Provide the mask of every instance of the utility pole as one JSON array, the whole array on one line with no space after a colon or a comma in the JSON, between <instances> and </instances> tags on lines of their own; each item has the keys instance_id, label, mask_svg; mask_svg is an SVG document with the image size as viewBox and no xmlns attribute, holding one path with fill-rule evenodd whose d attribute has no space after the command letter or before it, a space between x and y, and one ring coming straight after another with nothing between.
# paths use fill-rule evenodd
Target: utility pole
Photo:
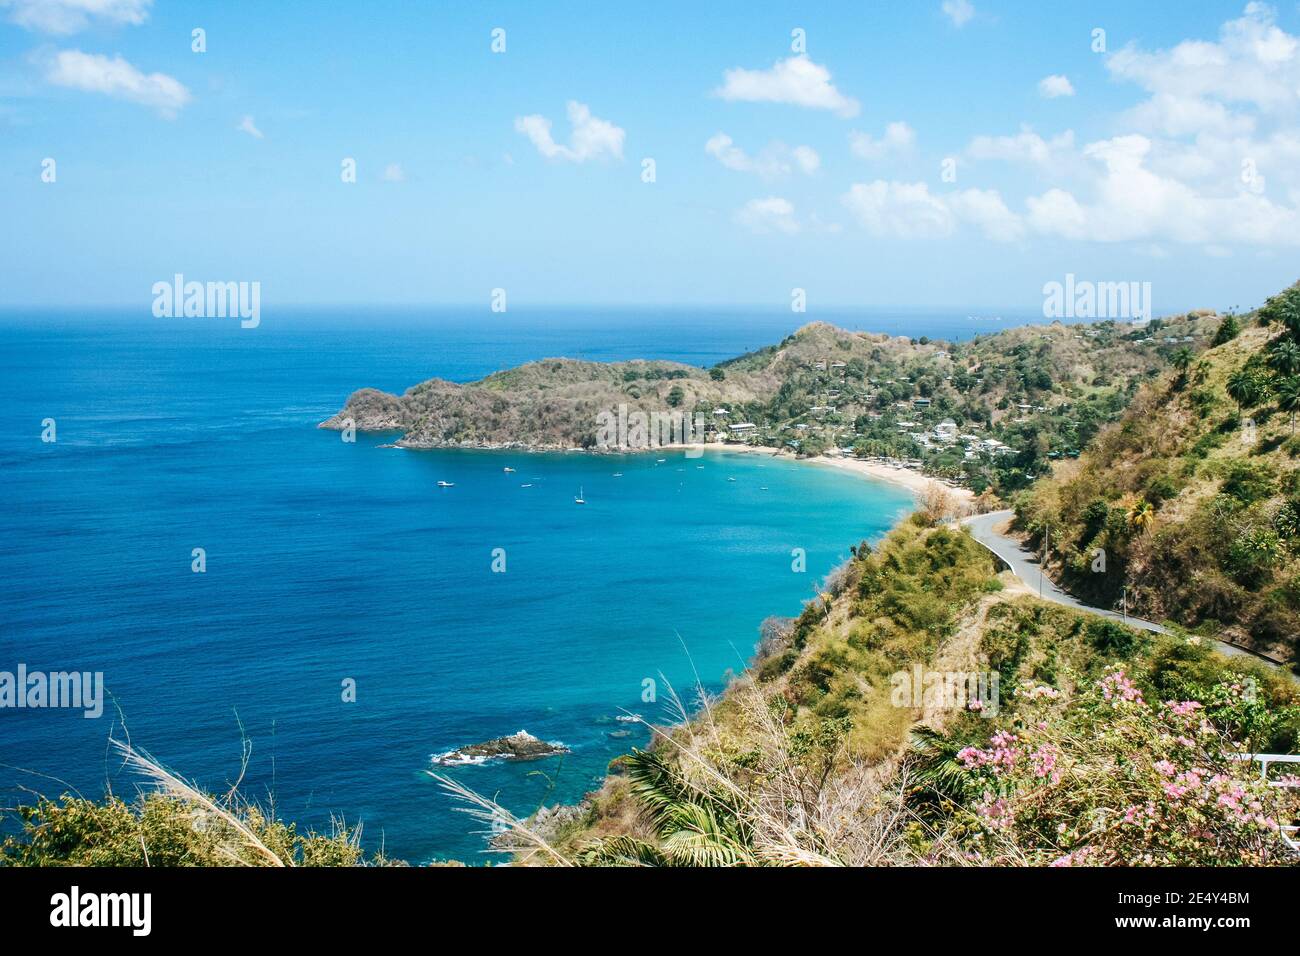
<instances>
[{"instance_id":1,"label":"utility pole","mask_svg":"<svg viewBox=\"0 0 1300 956\"><path fill-rule=\"evenodd\" d=\"M1122 610L1123 622L1127 624L1127 588L1125 585L1122 589Z\"/></svg>"},{"instance_id":2,"label":"utility pole","mask_svg":"<svg viewBox=\"0 0 1300 956\"><path fill-rule=\"evenodd\" d=\"M1042 598L1045 573L1045 565L1048 552L1050 536L1050 522L1045 528L1045 534L1042 552L1040 558L1040 574L1039 597Z\"/></svg>"}]
</instances>

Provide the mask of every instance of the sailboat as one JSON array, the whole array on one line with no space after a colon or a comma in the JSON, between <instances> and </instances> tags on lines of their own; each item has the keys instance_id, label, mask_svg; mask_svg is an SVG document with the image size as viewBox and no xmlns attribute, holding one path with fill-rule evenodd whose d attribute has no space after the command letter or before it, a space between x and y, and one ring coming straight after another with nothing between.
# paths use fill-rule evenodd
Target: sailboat
<instances>
[{"instance_id":1,"label":"sailboat","mask_svg":"<svg viewBox=\"0 0 1300 956\"><path fill-rule=\"evenodd\" d=\"M579 495L574 498L574 503L580 505L584 505L585 503L584 493L581 485Z\"/></svg>"}]
</instances>

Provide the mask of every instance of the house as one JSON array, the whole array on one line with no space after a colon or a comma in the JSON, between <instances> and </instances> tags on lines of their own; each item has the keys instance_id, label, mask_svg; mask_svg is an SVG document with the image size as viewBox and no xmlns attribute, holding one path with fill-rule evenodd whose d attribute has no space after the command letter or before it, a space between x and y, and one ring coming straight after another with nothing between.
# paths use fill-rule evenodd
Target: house
<instances>
[{"instance_id":1,"label":"house","mask_svg":"<svg viewBox=\"0 0 1300 956\"><path fill-rule=\"evenodd\" d=\"M957 425L951 419L946 419L934 427L933 433L935 438L940 441L946 443L950 443L956 440L957 434Z\"/></svg>"},{"instance_id":2,"label":"house","mask_svg":"<svg viewBox=\"0 0 1300 956\"><path fill-rule=\"evenodd\" d=\"M927 398L918 398L913 401L913 405L917 408L928 408L931 404L931 400Z\"/></svg>"},{"instance_id":3,"label":"house","mask_svg":"<svg viewBox=\"0 0 1300 956\"><path fill-rule=\"evenodd\" d=\"M729 425L729 428L732 432L743 433L749 432L755 430L757 426L754 423L743 422Z\"/></svg>"}]
</instances>

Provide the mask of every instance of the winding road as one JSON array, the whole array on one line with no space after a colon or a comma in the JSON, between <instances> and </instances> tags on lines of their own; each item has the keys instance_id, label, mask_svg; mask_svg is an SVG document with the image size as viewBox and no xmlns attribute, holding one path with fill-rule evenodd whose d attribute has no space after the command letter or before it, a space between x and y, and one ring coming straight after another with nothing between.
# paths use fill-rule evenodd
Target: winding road
<instances>
[{"instance_id":1,"label":"winding road","mask_svg":"<svg viewBox=\"0 0 1300 956\"><path fill-rule=\"evenodd\" d=\"M1008 566L1029 588L1043 599L1080 611L1126 623L1130 626L1163 634L1168 633L1168 629L1159 624L1084 603L1060 588L1043 572L1040 564L1034 555L1024 550L1019 541L995 530L1014 516L1014 510L1002 510L966 518L961 522L976 540ZM1300 678L1282 668L1275 662L1227 642L1219 641L1220 650L1227 655L1249 657L1281 669L1295 680Z\"/></svg>"}]
</instances>

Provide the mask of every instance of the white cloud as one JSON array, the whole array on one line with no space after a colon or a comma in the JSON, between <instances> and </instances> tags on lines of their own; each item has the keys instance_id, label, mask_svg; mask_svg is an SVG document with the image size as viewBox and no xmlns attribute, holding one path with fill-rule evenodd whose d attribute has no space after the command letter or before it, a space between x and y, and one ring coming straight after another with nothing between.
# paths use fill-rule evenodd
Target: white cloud
<instances>
[{"instance_id":1,"label":"white cloud","mask_svg":"<svg viewBox=\"0 0 1300 956\"><path fill-rule=\"evenodd\" d=\"M1058 74L1053 74L1042 79L1038 85L1039 94L1045 98L1069 97L1075 95L1075 90L1068 77Z\"/></svg>"},{"instance_id":2,"label":"white cloud","mask_svg":"<svg viewBox=\"0 0 1300 956\"><path fill-rule=\"evenodd\" d=\"M841 200L865 228L876 237L895 237L905 239L925 239L942 238L951 235L954 229L954 216L944 201L931 193L924 182L907 183L878 180L869 184L854 184Z\"/></svg>"},{"instance_id":3,"label":"white cloud","mask_svg":"<svg viewBox=\"0 0 1300 956\"><path fill-rule=\"evenodd\" d=\"M1017 241L1025 236L1026 228L1021 218L1011 211L997 191L991 190L968 189L951 195L947 199L950 208L958 219L975 226L990 240L1001 242Z\"/></svg>"},{"instance_id":4,"label":"white cloud","mask_svg":"<svg viewBox=\"0 0 1300 956\"><path fill-rule=\"evenodd\" d=\"M816 172L820 167L821 162L819 154L809 146L803 145L794 148L793 155L797 164L804 173L810 175Z\"/></svg>"},{"instance_id":5,"label":"white cloud","mask_svg":"<svg viewBox=\"0 0 1300 956\"><path fill-rule=\"evenodd\" d=\"M1074 133L1068 130L1048 141L1028 127L1023 127L1020 133L1013 136L976 136L968 146L967 153L972 159L1014 162L1043 166L1064 165L1074 148Z\"/></svg>"},{"instance_id":6,"label":"white cloud","mask_svg":"<svg viewBox=\"0 0 1300 956\"><path fill-rule=\"evenodd\" d=\"M1300 40L1276 27L1272 9L1263 3L1248 3L1241 18L1223 24L1218 42L1186 40L1167 50L1147 52L1130 45L1106 58L1107 69L1118 79L1133 81L1152 95L1129 115L1139 130L1177 136L1205 131L1221 135L1248 132L1255 118L1227 106L1250 107L1260 113L1293 113L1300 102Z\"/></svg>"},{"instance_id":7,"label":"white cloud","mask_svg":"<svg viewBox=\"0 0 1300 956\"><path fill-rule=\"evenodd\" d=\"M850 149L855 156L868 160L877 160L891 154L905 153L915 145L915 132L906 122L898 121L887 124L884 136L879 140L868 134L857 131L850 133Z\"/></svg>"},{"instance_id":8,"label":"white cloud","mask_svg":"<svg viewBox=\"0 0 1300 956\"><path fill-rule=\"evenodd\" d=\"M790 174L794 165L804 173L811 175L820 167L820 156L809 146L799 146L792 149L779 142L771 143L754 157L735 145L731 137L719 131L705 143L705 151L725 167L735 171L755 174L768 181Z\"/></svg>"},{"instance_id":9,"label":"white cloud","mask_svg":"<svg viewBox=\"0 0 1300 956\"><path fill-rule=\"evenodd\" d=\"M265 136L260 129L255 125L253 116L244 116L236 128L237 130L245 133L257 139L261 139Z\"/></svg>"},{"instance_id":10,"label":"white cloud","mask_svg":"<svg viewBox=\"0 0 1300 956\"><path fill-rule=\"evenodd\" d=\"M391 183L401 183L406 181L406 176L404 170L400 164L396 163L391 163L386 165L381 175L382 182Z\"/></svg>"},{"instance_id":11,"label":"white cloud","mask_svg":"<svg viewBox=\"0 0 1300 956\"><path fill-rule=\"evenodd\" d=\"M1131 45L1107 59L1112 78L1140 87L1138 106L1110 120L1119 126L1118 135L1079 146L1070 130L1048 138L1025 126L1017 134L974 136L964 153L972 159L1012 162L1028 166L1043 183L1012 203L990 188L932 194L927 184L884 181L853 185L841 199L864 229L875 236L908 239L943 239L970 228L992 241L1011 242L1037 235L1091 243L1128 243L1136 256L1165 257L1174 246L1197 247L1203 255L1239 254L1239 246L1295 250L1300 241L1300 39L1277 28L1270 7L1250 2L1241 17L1223 25L1216 41L1185 40L1168 50L1145 51ZM851 139L854 154L871 159L888 154L893 146L910 145L908 137L887 133L881 140L855 133ZM1065 76L1049 76L1039 86L1044 96L1070 95L1074 89Z\"/></svg>"},{"instance_id":12,"label":"white cloud","mask_svg":"<svg viewBox=\"0 0 1300 956\"><path fill-rule=\"evenodd\" d=\"M975 16L975 9L970 0L945 0L941 5L941 10L950 20L955 27L961 28Z\"/></svg>"},{"instance_id":13,"label":"white cloud","mask_svg":"<svg viewBox=\"0 0 1300 956\"><path fill-rule=\"evenodd\" d=\"M606 120L593 116L587 105L572 100L567 103L567 115L571 128L570 146L556 143L552 135L552 122L540 114L516 117L515 129L529 138L541 155L549 159L560 159L580 163L593 159L611 157L622 160L625 130Z\"/></svg>"},{"instance_id":14,"label":"white cloud","mask_svg":"<svg viewBox=\"0 0 1300 956\"><path fill-rule=\"evenodd\" d=\"M147 18L153 0L0 0L0 9L8 9L10 21L24 28L57 35L66 35L85 29L94 19L112 25L141 25Z\"/></svg>"},{"instance_id":15,"label":"white cloud","mask_svg":"<svg viewBox=\"0 0 1300 956\"><path fill-rule=\"evenodd\" d=\"M793 204L782 197L773 197L749 200L736 214L736 221L757 233L779 232L787 234L799 233L801 227L795 217Z\"/></svg>"},{"instance_id":16,"label":"white cloud","mask_svg":"<svg viewBox=\"0 0 1300 956\"><path fill-rule=\"evenodd\" d=\"M98 54L88 54L78 50L59 51L48 65L46 80L54 85L96 93L141 104L155 109L166 118L173 118L192 98L188 89L173 77L160 73L144 74L119 56L112 59Z\"/></svg>"},{"instance_id":17,"label":"white cloud","mask_svg":"<svg viewBox=\"0 0 1300 956\"><path fill-rule=\"evenodd\" d=\"M1082 203L1066 190L1054 189L1027 200L1029 222L1039 232L1071 239L1107 242L1159 239L1184 243L1300 244L1300 217L1295 209L1281 206L1243 187L1220 195L1203 194L1180 180L1153 172L1146 164L1153 142L1144 136L1133 134L1088 144L1082 152L1103 170L1094 187L1095 199Z\"/></svg>"},{"instance_id":18,"label":"white cloud","mask_svg":"<svg viewBox=\"0 0 1300 956\"><path fill-rule=\"evenodd\" d=\"M841 93L833 84L829 70L800 54L778 62L769 70L730 69L725 71L723 86L714 91L714 95L729 101L762 102L790 104L812 109L828 110L844 117L856 116L861 108L858 101Z\"/></svg>"},{"instance_id":19,"label":"white cloud","mask_svg":"<svg viewBox=\"0 0 1300 956\"><path fill-rule=\"evenodd\" d=\"M1000 194L993 190L970 189L941 195L931 193L925 182L909 183L878 180L868 184L854 184L841 200L862 226L875 236L910 240L948 238L963 224L975 227L988 239L1000 242L1016 241L1024 237L1026 229L1021 219L1007 207Z\"/></svg>"}]
</instances>

